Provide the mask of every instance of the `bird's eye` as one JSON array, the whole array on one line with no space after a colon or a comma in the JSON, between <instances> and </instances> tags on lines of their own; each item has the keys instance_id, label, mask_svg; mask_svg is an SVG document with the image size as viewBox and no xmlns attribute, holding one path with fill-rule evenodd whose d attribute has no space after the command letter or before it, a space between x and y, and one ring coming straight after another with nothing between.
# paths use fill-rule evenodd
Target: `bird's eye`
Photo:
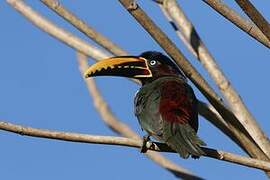
<instances>
[{"instance_id":1,"label":"bird's eye","mask_svg":"<svg viewBox=\"0 0 270 180\"><path fill-rule=\"evenodd\" d=\"M151 60L149 64L152 66L156 65L157 61L153 60Z\"/></svg>"}]
</instances>

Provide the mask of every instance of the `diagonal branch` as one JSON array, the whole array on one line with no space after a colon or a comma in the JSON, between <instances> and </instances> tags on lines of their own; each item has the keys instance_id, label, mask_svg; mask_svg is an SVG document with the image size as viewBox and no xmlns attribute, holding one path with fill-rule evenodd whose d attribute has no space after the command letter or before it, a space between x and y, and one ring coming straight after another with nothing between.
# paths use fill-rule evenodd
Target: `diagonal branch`
<instances>
[{"instance_id":1,"label":"diagonal branch","mask_svg":"<svg viewBox=\"0 0 270 180\"><path fill-rule=\"evenodd\" d=\"M164 0L161 6L160 6L164 13L167 18L169 18L170 24L175 23L174 27L181 36L185 41L188 45L189 49L192 48L191 52L195 55L205 68L211 76L214 81L218 86L220 90L229 103L234 112L243 125L248 128L251 135L257 136L257 139L261 141L263 140L268 141L264 133L258 133L263 131L258 128L259 126L256 121L248 110L244 103L238 94L217 64L214 58L210 53L191 22L188 19L180 7L175 0ZM258 157L263 156L261 151L255 151L254 142L246 138L246 142L241 145L254 157ZM236 136L240 139L242 138L240 134L235 131L232 125L229 122L228 125ZM269 147L264 149L265 154L270 155L270 151ZM262 158L267 160L267 157Z\"/></svg>"},{"instance_id":2,"label":"diagonal branch","mask_svg":"<svg viewBox=\"0 0 270 180\"><path fill-rule=\"evenodd\" d=\"M48 130L40 129L29 127L22 126L0 121L0 129L6 131L18 134L27 136L44 138L75 142L98 144L117 145L122 146L140 148L142 145L142 139L136 139L120 137L108 136L103 136L83 134L77 133L57 131ZM207 157L210 157L216 159L246 166L263 170L270 171L270 163L268 162L250 158L218 150L207 148L202 148L205 152ZM149 152L155 151L162 152L174 152L165 144L154 142L147 142L147 148L152 151L147 151ZM198 179L202 179L192 175L192 177Z\"/></svg>"},{"instance_id":3,"label":"diagonal branch","mask_svg":"<svg viewBox=\"0 0 270 180\"><path fill-rule=\"evenodd\" d=\"M97 48L91 45L90 45L81 39L77 37L71 33L64 30L51 22L32 9L30 6L26 5L23 1L19 0L6 0L9 4L36 26L45 32L52 36L71 47L87 55L96 59L102 59L106 57L111 56L109 53L103 52L102 52Z\"/></svg>"},{"instance_id":4,"label":"diagonal branch","mask_svg":"<svg viewBox=\"0 0 270 180\"><path fill-rule=\"evenodd\" d=\"M203 0L203 1L216 11L223 16L228 20L245 32L255 39L259 42L266 46L266 47L270 48L270 40L268 39L267 38L256 25L248 20L247 20L242 17L236 12L230 8L224 3L220 0Z\"/></svg>"},{"instance_id":5,"label":"diagonal branch","mask_svg":"<svg viewBox=\"0 0 270 180\"><path fill-rule=\"evenodd\" d=\"M263 33L268 39L269 41L270 39L270 25L267 21L255 7L249 0L235 0L237 3L241 8L249 17L257 26Z\"/></svg>"},{"instance_id":6,"label":"diagonal branch","mask_svg":"<svg viewBox=\"0 0 270 180\"><path fill-rule=\"evenodd\" d=\"M89 37L93 40L98 44L102 44L103 47L109 51L114 54L123 55L127 55L127 52L126 52L108 39L104 36L98 32L94 30L95 29L91 27L77 17L73 13L68 10L63 6L62 6L58 0L41 0L43 3L55 12L60 16L70 23L80 31Z\"/></svg>"}]
</instances>

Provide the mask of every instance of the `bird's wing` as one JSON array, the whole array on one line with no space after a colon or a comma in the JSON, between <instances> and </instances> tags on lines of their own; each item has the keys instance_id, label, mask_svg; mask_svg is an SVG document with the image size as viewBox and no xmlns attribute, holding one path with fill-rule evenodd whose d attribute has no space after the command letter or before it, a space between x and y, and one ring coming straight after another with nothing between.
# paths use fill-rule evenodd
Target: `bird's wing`
<instances>
[{"instance_id":1,"label":"bird's wing","mask_svg":"<svg viewBox=\"0 0 270 180\"><path fill-rule=\"evenodd\" d=\"M160 93L158 89L159 88L154 87L153 88L151 84L149 88L149 86L139 89L141 90L136 94L134 103L135 109L135 114L138 118L140 124L143 130L145 130L149 135L153 136L158 140L160 140L158 136L162 133L162 120L160 117L159 109Z\"/></svg>"},{"instance_id":2,"label":"bird's wing","mask_svg":"<svg viewBox=\"0 0 270 180\"><path fill-rule=\"evenodd\" d=\"M161 114L163 121L163 137L165 142L171 147L179 153L183 158L187 158L190 154L195 156L199 156L203 154L203 152L199 146L205 144L196 134L198 127L198 123L197 102L196 98L192 89L188 84L179 80L173 80L162 83L160 91L160 98L159 110Z\"/></svg>"}]
</instances>

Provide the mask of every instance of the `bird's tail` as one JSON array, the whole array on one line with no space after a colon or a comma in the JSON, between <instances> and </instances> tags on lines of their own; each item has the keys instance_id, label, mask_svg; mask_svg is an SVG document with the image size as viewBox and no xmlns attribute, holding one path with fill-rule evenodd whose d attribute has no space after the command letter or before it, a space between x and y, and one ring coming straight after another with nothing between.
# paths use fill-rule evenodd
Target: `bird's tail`
<instances>
[{"instance_id":1,"label":"bird's tail","mask_svg":"<svg viewBox=\"0 0 270 180\"><path fill-rule=\"evenodd\" d=\"M187 124L166 123L164 127L164 131L163 133L165 141L171 148L177 152L178 152L181 157L186 159L187 158L191 155L195 157L198 157L205 154L199 146L203 146L207 145L196 135L196 133L192 127L188 124Z\"/></svg>"}]
</instances>

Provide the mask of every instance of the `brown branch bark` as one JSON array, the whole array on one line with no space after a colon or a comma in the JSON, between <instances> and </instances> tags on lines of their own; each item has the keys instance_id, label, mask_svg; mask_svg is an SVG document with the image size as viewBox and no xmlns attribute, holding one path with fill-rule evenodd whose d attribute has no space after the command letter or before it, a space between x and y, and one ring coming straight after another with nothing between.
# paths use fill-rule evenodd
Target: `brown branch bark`
<instances>
[{"instance_id":1,"label":"brown branch bark","mask_svg":"<svg viewBox=\"0 0 270 180\"><path fill-rule=\"evenodd\" d=\"M235 114L243 125L255 139L265 153L265 154L270 156L270 144L267 145L269 142L266 136L262 131L256 121L248 110L244 103L238 94L217 64L215 59L210 53L191 22L188 19L180 7L175 0L164 0L161 7L166 14L165 15L171 21L170 24L175 23L175 28L179 27L178 34L181 33L183 37L192 49L191 53L192 52L198 59L203 65L219 88L222 93L229 103ZM253 141L246 140L246 142L240 145L241 146L254 157L258 157L263 156L261 150L255 151L256 147ZM242 138L237 131L234 131L233 126L228 122L228 127L232 127L231 131L236 135L238 139ZM264 160L267 160L267 157L264 157Z\"/></svg>"},{"instance_id":2,"label":"brown branch bark","mask_svg":"<svg viewBox=\"0 0 270 180\"><path fill-rule=\"evenodd\" d=\"M77 133L57 131L48 130L40 129L29 127L22 126L1 121L0 122L0 129L6 131L22 135L34 137L46 138L66 141L86 143L97 144L118 145L122 146L140 148L142 145L142 139L136 139L120 137L108 136L103 136L83 134ZM268 162L250 158L218 150L207 148L202 148L205 152L207 157L210 157L216 159L246 166L263 170L270 171L270 163ZM161 152L174 152L166 144L154 142L147 142L147 148L152 151L148 152L156 151ZM192 175L193 177L198 178L198 177Z\"/></svg>"},{"instance_id":3,"label":"brown branch bark","mask_svg":"<svg viewBox=\"0 0 270 180\"><path fill-rule=\"evenodd\" d=\"M269 41L270 39L270 25L267 21L255 7L249 0L235 0L237 3L241 8L249 17L257 26L263 33L268 39Z\"/></svg>"},{"instance_id":4,"label":"brown branch bark","mask_svg":"<svg viewBox=\"0 0 270 180\"><path fill-rule=\"evenodd\" d=\"M103 51L103 52L99 49L87 43L81 39L72 34L72 33L68 32L54 24L50 21L45 18L35 11L29 6L27 4L20 0L7 0L7 1L11 6L28 19L32 23L43 31L54 37L62 42L75 49L95 59L102 59L111 56L111 54Z\"/></svg>"},{"instance_id":5,"label":"brown branch bark","mask_svg":"<svg viewBox=\"0 0 270 180\"><path fill-rule=\"evenodd\" d=\"M58 0L41 0L44 4L70 23L80 31L89 37L93 40L98 44L103 46L103 47L109 51L114 54L123 55L127 55L127 52L120 48L119 47L104 36L98 32L94 30L94 28L88 25L83 21L78 18L78 17L68 10L62 5L60 3Z\"/></svg>"},{"instance_id":6,"label":"brown branch bark","mask_svg":"<svg viewBox=\"0 0 270 180\"><path fill-rule=\"evenodd\" d=\"M245 32L256 40L264 45L269 48L270 48L270 41L261 31L256 25L248 20L247 20L242 17L236 12L230 8L224 3L220 0L203 0L203 1L220 14L239 28Z\"/></svg>"}]
</instances>

